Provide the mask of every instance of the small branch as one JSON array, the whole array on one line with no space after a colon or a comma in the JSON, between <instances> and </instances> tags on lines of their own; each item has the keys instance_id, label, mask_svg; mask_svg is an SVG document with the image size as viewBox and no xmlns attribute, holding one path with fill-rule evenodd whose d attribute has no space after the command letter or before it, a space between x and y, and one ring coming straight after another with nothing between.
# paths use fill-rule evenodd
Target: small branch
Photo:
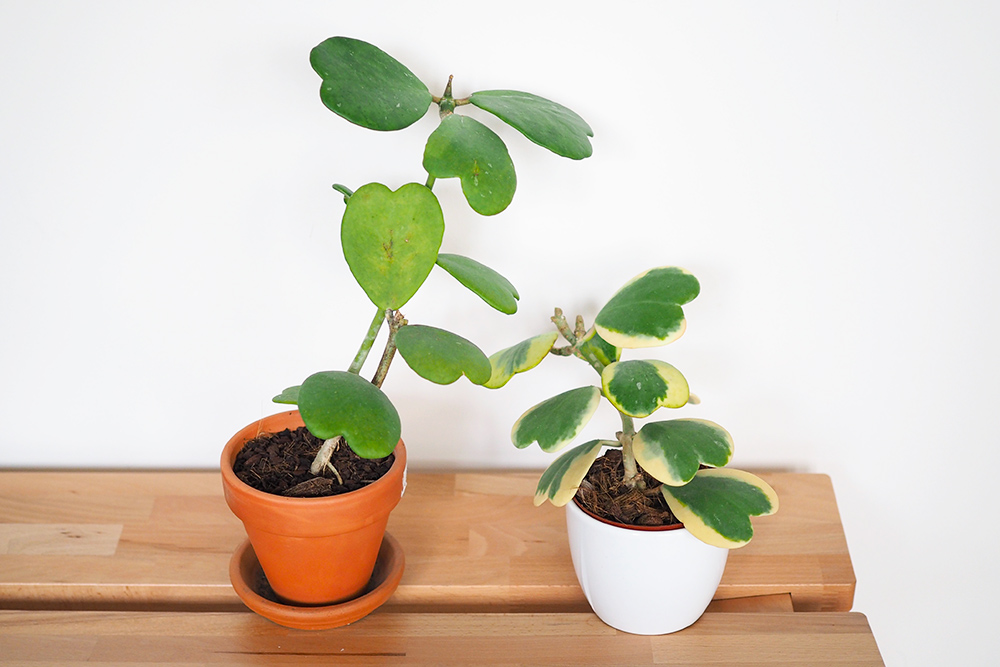
<instances>
[{"instance_id":1,"label":"small branch","mask_svg":"<svg viewBox=\"0 0 1000 667\"><path fill-rule=\"evenodd\" d=\"M555 308L553 316L551 320L559 331L572 347L576 348L578 344L577 338L570 329L567 321L561 308Z\"/></svg>"},{"instance_id":2,"label":"small branch","mask_svg":"<svg viewBox=\"0 0 1000 667\"><path fill-rule=\"evenodd\" d=\"M376 373L372 380L372 384L380 388L387 374L396 350L395 339L397 332L408 323L400 312L387 309L385 312L385 319L389 325L389 333L385 348Z\"/></svg>"},{"instance_id":3,"label":"small branch","mask_svg":"<svg viewBox=\"0 0 1000 667\"><path fill-rule=\"evenodd\" d=\"M384 312L380 309L378 309L360 346L355 358L348 369L348 371L355 374L359 374L367 358L371 348L380 330L385 318Z\"/></svg>"},{"instance_id":4,"label":"small branch","mask_svg":"<svg viewBox=\"0 0 1000 667\"><path fill-rule=\"evenodd\" d=\"M335 436L337 437L326 440L320 448L310 466L310 473L315 476L319 476L327 465L333 467L329 462L332 455L338 448L340 444L343 440L342 436Z\"/></svg>"},{"instance_id":5,"label":"small branch","mask_svg":"<svg viewBox=\"0 0 1000 667\"><path fill-rule=\"evenodd\" d=\"M430 174L429 173L426 181L424 186L428 188L428 189L432 189L436 181L436 177Z\"/></svg>"},{"instance_id":6,"label":"small branch","mask_svg":"<svg viewBox=\"0 0 1000 667\"><path fill-rule=\"evenodd\" d=\"M571 353L592 366L598 374L602 374L605 367L591 352L585 353L580 350L581 339L587 333L581 316L577 316L576 321L576 332L570 330L568 323L561 309L555 308L554 315L551 319L561 334L570 344Z\"/></svg>"},{"instance_id":7,"label":"small branch","mask_svg":"<svg viewBox=\"0 0 1000 667\"><path fill-rule=\"evenodd\" d=\"M549 353L558 356L574 356L575 350L571 346L557 347L550 348Z\"/></svg>"}]
</instances>

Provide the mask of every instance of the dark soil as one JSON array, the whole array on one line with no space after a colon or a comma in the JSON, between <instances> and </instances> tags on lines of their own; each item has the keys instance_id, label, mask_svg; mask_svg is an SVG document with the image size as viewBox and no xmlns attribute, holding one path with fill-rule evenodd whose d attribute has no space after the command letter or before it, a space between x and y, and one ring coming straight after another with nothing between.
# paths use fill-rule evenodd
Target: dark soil
<instances>
[{"instance_id":1,"label":"dark soil","mask_svg":"<svg viewBox=\"0 0 1000 667\"><path fill-rule=\"evenodd\" d=\"M640 469L645 482L646 489L630 488L624 484L624 470L621 451L617 449L610 449L594 462L574 498L582 507L599 517L627 525L647 527L675 525L680 523L671 512L659 490L661 483Z\"/></svg>"},{"instance_id":2,"label":"dark soil","mask_svg":"<svg viewBox=\"0 0 1000 667\"><path fill-rule=\"evenodd\" d=\"M246 443L235 459L233 469L238 478L253 488L276 495L299 497L319 497L337 495L361 488L381 478L390 468L394 460L393 455L380 459L365 459L358 456L343 442L329 460L343 479L343 483L338 482L336 474L328 468L319 476L311 475L309 468L322 443L303 426L295 430L287 429L278 433L262 435Z\"/></svg>"}]
</instances>

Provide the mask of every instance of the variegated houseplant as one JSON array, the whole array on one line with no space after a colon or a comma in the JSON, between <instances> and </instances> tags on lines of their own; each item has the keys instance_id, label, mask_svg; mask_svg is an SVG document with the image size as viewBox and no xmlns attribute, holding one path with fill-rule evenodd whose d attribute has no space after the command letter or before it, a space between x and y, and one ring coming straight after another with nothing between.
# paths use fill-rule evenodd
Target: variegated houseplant
<instances>
[{"instance_id":1,"label":"variegated houseplant","mask_svg":"<svg viewBox=\"0 0 1000 667\"><path fill-rule=\"evenodd\" d=\"M627 486L644 486L640 467L661 483L658 489L674 515L699 541L729 549L745 546L754 534L749 516L773 514L778 508L778 497L766 482L747 472L725 468L733 453L733 439L724 428L708 420L687 418L649 422L636 431L634 420L648 417L661 407L678 408L696 401L683 374L671 365L656 359L621 359L622 351L666 345L678 339L685 332L686 322L682 307L699 295L700 286L695 276L677 267L660 267L642 273L623 286L596 315L593 327L586 329L580 316L572 329L559 308L552 319L558 331L531 338L491 356L492 374L487 387L502 387L514 374L534 368L548 354L574 356L588 363L601 377L601 386L587 386L569 390L532 407L517 420L510 435L516 447L525 448L536 442L546 452L558 452L571 442L586 425L604 399L617 410L623 427L613 440L592 440L562 453L540 477L534 501L537 506L547 500L563 507L574 497L590 467L605 447L621 448L624 481ZM560 333L568 345L555 348Z\"/></svg>"}]
</instances>

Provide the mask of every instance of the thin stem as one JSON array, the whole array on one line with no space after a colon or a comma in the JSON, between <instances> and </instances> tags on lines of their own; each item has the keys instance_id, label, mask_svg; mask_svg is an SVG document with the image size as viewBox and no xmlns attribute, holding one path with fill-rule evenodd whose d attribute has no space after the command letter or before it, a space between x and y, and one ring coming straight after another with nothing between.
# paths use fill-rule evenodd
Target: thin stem
<instances>
[{"instance_id":1,"label":"thin stem","mask_svg":"<svg viewBox=\"0 0 1000 667\"><path fill-rule=\"evenodd\" d=\"M384 351L375 375L372 379L372 382L375 386L380 388L386 376L396 350L395 338L397 333L407 322L400 312L387 309L385 312L385 319L389 325L389 332Z\"/></svg>"},{"instance_id":2,"label":"thin stem","mask_svg":"<svg viewBox=\"0 0 1000 667\"><path fill-rule=\"evenodd\" d=\"M624 470L624 482L628 487L643 490L645 487L644 481L640 472L634 455L632 441L635 434L634 425L632 418L624 413L619 413L623 424L623 430L618 435L619 442L622 444L622 455Z\"/></svg>"},{"instance_id":3,"label":"thin stem","mask_svg":"<svg viewBox=\"0 0 1000 667\"><path fill-rule=\"evenodd\" d=\"M573 354L593 367L598 374L602 374L605 367L592 353L585 353L580 350L581 339L583 335L578 336L577 333L571 330L561 308L555 308L554 316L550 319L556 326L559 331L570 344L570 349ZM581 331L585 334L582 317L578 317L576 323L577 331Z\"/></svg>"},{"instance_id":4,"label":"thin stem","mask_svg":"<svg viewBox=\"0 0 1000 667\"><path fill-rule=\"evenodd\" d=\"M428 188L428 189L432 189L436 181L436 177L430 174L429 173L426 181L424 186Z\"/></svg>"},{"instance_id":5,"label":"thin stem","mask_svg":"<svg viewBox=\"0 0 1000 667\"><path fill-rule=\"evenodd\" d=\"M359 374L367 358L371 348L378 334L385 319L385 312L378 308L364 339L361 344L355 358L348 369L348 371L355 374Z\"/></svg>"}]
</instances>

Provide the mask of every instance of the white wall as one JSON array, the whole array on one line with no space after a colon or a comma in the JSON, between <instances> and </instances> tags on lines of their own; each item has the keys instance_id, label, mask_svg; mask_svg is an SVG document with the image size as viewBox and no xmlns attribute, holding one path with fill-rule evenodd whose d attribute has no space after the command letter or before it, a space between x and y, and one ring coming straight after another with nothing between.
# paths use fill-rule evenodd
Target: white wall
<instances>
[{"instance_id":1,"label":"white wall","mask_svg":"<svg viewBox=\"0 0 1000 667\"><path fill-rule=\"evenodd\" d=\"M557 158L504 129L518 171L519 189L511 208L496 218L481 219L464 207L456 183L438 182L449 226L444 249L476 257L506 274L522 291L521 310L510 319L489 309L438 271L405 310L408 319L447 327L477 341L488 353L547 328L552 306L588 315L622 283L646 267L684 265L702 279L702 295L688 308L689 332L661 355L685 372L704 404L684 410L724 424L737 438L737 464L829 473L834 481L859 581L855 607L868 615L888 665L986 664L998 593L992 479L999 458L991 411L998 402L997 308L1000 151L1000 10L979 2L647 3L567 3L107 2L0 3L0 420L0 466L212 467L232 431L277 409L269 397L315 370L346 367L373 312L346 269L337 240L342 203L329 184L423 180L419 157L434 116L401 133L377 134L349 125L322 108L307 51L329 35L350 35L376 43L404 62L437 92L454 73L457 95L488 88L519 88L551 97L579 111L595 128L595 156L579 164ZM515 450L506 440L513 419L537 400L592 379L569 360L554 359L495 393L460 382L446 388L427 384L398 362L385 387L400 408L415 466L541 467L548 456Z\"/></svg>"}]
</instances>

